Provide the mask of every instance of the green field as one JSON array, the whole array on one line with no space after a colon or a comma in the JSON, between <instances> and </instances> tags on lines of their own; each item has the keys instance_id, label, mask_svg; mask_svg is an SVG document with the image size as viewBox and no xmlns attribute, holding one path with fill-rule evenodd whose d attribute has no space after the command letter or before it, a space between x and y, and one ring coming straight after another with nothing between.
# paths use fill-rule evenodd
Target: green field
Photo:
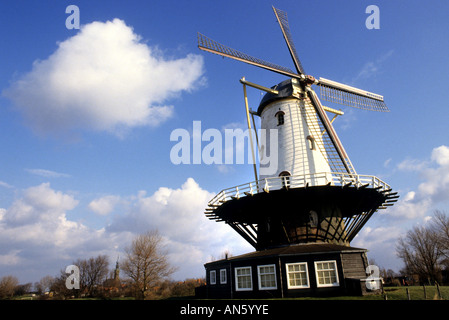
<instances>
[{"instance_id":1,"label":"green field","mask_svg":"<svg viewBox=\"0 0 449 320\"><path fill-rule=\"evenodd\" d=\"M385 287L384 290L385 294L383 296L382 294L362 296L347 296L319 298L307 297L309 298L294 298L300 300L385 300L385 295L387 300L408 300L407 289L408 289L410 300L449 300L449 286L440 286L439 289L440 289L441 299L439 299L438 292L436 286L425 286L426 298L424 292L424 286L410 286L408 287L402 286L400 287Z\"/></svg>"},{"instance_id":2,"label":"green field","mask_svg":"<svg viewBox=\"0 0 449 320\"><path fill-rule=\"evenodd\" d=\"M407 288L409 289L410 300L439 300L438 290L436 286L425 286L426 298L424 295L424 286L410 286L408 287L388 287L384 289L387 296L387 299L392 300L408 300L407 292ZM449 300L449 286L440 286L439 291L441 295L441 300Z\"/></svg>"}]
</instances>

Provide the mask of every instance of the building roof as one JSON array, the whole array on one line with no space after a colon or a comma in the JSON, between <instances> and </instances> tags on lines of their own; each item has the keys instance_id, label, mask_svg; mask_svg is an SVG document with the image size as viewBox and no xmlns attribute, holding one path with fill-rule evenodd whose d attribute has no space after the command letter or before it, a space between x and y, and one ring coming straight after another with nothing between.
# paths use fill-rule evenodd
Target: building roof
<instances>
[{"instance_id":1,"label":"building roof","mask_svg":"<svg viewBox=\"0 0 449 320\"><path fill-rule=\"evenodd\" d=\"M223 262L224 261L235 261L259 258L264 257L277 256L300 255L318 254L322 253L343 252L366 252L367 249L358 248L341 245L326 243L305 243L301 244L296 244L267 249L265 250L256 251L241 255L229 257L225 259L214 261L205 264L205 265Z\"/></svg>"},{"instance_id":2,"label":"building roof","mask_svg":"<svg viewBox=\"0 0 449 320\"><path fill-rule=\"evenodd\" d=\"M272 87L270 88L279 92L278 94L269 93L267 92L263 97L258 107L257 113L260 115L264 107L268 104L274 101L281 99L292 97L294 97L294 94L295 90L292 83L292 79L287 79Z\"/></svg>"}]
</instances>

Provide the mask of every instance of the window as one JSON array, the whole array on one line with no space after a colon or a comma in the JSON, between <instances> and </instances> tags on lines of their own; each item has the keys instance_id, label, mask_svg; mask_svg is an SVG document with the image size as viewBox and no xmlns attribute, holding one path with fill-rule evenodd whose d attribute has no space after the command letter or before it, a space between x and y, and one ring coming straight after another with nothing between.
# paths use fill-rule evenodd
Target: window
<instances>
[{"instance_id":1,"label":"window","mask_svg":"<svg viewBox=\"0 0 449 320\"><path fill-rule=\"evenodd\" d=\"M316 228L318 225L318 215L316 211L311 210L310 212L309 210L309 220L308 225L313 228Z\"/></svg>"},{"instance_id":2,"label":"window","mask_svg":"<svg viewBox=\"0 0 449 320\"><path fill-rule=\"evenodd\" d=\"M278 123L277 125L280 126L278 125L283 125L284 123L284 112L280 111L278 111L275 115L276 119L277 117Z\"/></svg>"},{"instance_id":3,"label":"window","mask_svg":"<svg viewBox=\"0 0 449 320\"><path fill-rule=\"evenodd\" d=\"M290 176L291 176L290 172L286 171L282 171L279 175L280 178L281 176L282 185L283 187L288 188L290 184Z\"/></svg>"},{"instance_id":4,"label":"window","mask_svg":"<svg viewBox=\"0 0 449 320\"><path fill-rule=\"evenodd\" d=\"M312 136L308 135L310 136L307 136L308 144L310 150L315 150L315 140Z\"/></svg>"},{"instance_id":5,"label":"window","mask_svg":"<svg viewBox=\"0 0 449 320\"><path fill-rule=\"evenodd\" d=\"M236 287L236 291L247 291L252 290L252 276L251 267L240 267L235 269Z\"/></svg>"},{"instance_id":6,"label":"window","mask_svg":"<svg viewBox=\"0 0 449 320\"><path fill-rule=\"evenodd\" d=\"M220 272L220 283L222 284L226 284L227 282L227 276L226 269L221 269Z\"/></svg>"},{"instance_id":7,"label":"window","mask_svg":"<svg viewBox=\"0 0 449 320\"><path fill-rule=\"evenodd\" d=\"M323 261L319 262L315 262L316 275L317 279L317 286L320 287L339 286L339 282L337 270L336 261Z\"/></svg>"},{"instance_id":8,"label":"window","mask_svg":"<svg viewBox=\"0 0 449 320\"><path fill-rule=\"evenodd\" d=\"M296 263L286 264L287 274L287 284L289 289L307 288L311 287L309 285L309 279L308 274L307 263L303 262L305 263Z\"/></svg>"},{"instance_id":9,"label":"window","mask_svg":"<svg viewBox=\"0 0 449 320\"><path fill-rule=\"evenodd\" d=\"M268 265L258 266L259 289L264 290L277 289L276 276L276 271L274 263L273 265Z\"/></svg>"},{"instance_id":10,"label":"window","mask_svg":"<svg viewBox=\"0 0 449 320\"><path fill-rule=\"evenodd\" d=\"M210 272L210 284L212 285L216 284L216 272L217 271L213 270L211 271Z\"/></svg>"}]
</instances>

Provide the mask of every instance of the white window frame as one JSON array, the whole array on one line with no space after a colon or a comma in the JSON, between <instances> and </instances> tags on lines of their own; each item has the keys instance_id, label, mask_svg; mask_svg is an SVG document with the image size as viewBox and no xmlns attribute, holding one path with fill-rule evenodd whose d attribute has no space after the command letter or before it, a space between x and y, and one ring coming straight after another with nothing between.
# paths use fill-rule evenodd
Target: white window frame
<instances>
[{"instance_id":1,"label":"white window frame","mask_svg":"<svg viewBox=\"0 0 449 320\"><path fill-rule=\"evenodd\" d=\"M285 264L287 277L287 285L288 289L301 289L310 288L310 282L308 269L307 262L296 262L294 263L287 263ZM290 285L290 276L288 268L291 265L305 265L305 271L306 275L307 285Z\"/></svg>"},{"instance_id":2,"label":"white window frame","mask_svg":"<svg viewBox=\"0 0 449 320\"><path fill-rule=\"evenodd\" d=\"M248 266L244 267L238 267L234 269L235 275L235 290L238 291L252 291L253 289L252 270L251 266ZM249 275L244 275L250 277L250 287L243 288L239 288L239 279L238 270L242 270L240 269L249 269Z\"/></svg>"},{"instance_id":3,"label":"white window frame","mask_svg":"<svg viewBox=\"0 0 449 320\"><path fill-rule=\"evenodd\" d=\"M259 290L276 290L277 288L277 280L276 269L276 265L274 264L271 264L267 265L259 265L257 266L258 274L258 280ZM273 273L266 273L269 274L273 274L274 276L275 287L262 287L262 281L261 274L262 276L260 269L264 267L273 267L274 270Z\"/></svg>"},{"instance_id":4,"label":"white window frame","mask_svg":"<svg viewBox=\"0 0 449 320\"><path fill-rule=\"evenodd\" d=\"M227 282L227 270L225 269L220 269L220 284L226 284Z\"/></svg>"},{"instance_id":5,"label":"white window frame","mask_svg":"<svg viewBox=\"0 0 449 320\"><path fill-rule=\"evenodd\" d=\"M315 261L314 263L315 267L315 271L317 287L335 287L340 286L338 272L338 267L336 261L337 260L329 260L325 261ZM329 284L321 284L319 283L319 279L318 272L324 270L318 270L317 265L320 263L333 263L335 268L334 270L335 272L336 278L336 282ZM323 271L328 271L331 269L326 269Z\"/></svg>"},{"instance_id":6,"label":"white window frame","mask_svg":"<svg viewBox=\"0 0 449 320\"><path fill-rule=\"evenodd\" d=\"M210 283L211 285L215 285L216 283L216 270L211 270L209 274L210 279Z\"/></svg>"}]
</instances>

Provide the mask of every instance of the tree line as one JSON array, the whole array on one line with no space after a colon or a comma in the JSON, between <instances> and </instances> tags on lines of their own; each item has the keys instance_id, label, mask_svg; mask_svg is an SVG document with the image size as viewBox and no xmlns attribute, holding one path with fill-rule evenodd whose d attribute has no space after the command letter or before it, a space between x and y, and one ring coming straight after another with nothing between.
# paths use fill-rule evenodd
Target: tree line
<instances>
[{"instance_id":1,"label":"tree line","mask_svg":"<svg viewBox=\"0 0 449 320\"><path fill-rule=\"evenodd\" d=\"M100 255L86 259L78 259L72 263L79 269L79 274L73 279L79 283L79 290L67 285L68 275L65 269L61 270L59 276L46 276L34 284L34 294L43 299L61 299L87 297L105 298L124 297L133 297L137 299L157 299L181 296L193 296L196 287L204 283L204 279L190 279L180 282L170 280L170 276L177 270L168 263L167 253L164 249L163 239L156 229L137 236L125 250L125 259L121 262L117 262L114 269L110 269L108 255ZM33 284L20 285L18 279L13 276L5 276L0 279L0 299L5 299L31 292Z\"/></svg>"},{"instance_id":2,"label":"tree line","mask_svg":"<svg viewBox=\"0 0 449 320\"><path fill-rule=\"evenodd\" d=\"M445 212L436 210L431 220L427 224L414 227L398 240L396 247L396 255L401 258L404 264L404 268L400 273L411 276L418 276L420 284L432 284L445 282L449 282L449 217Z\"/></svg>"},{"instance_id":3,"label":"tree line","mask_svg":"<svg viewBox=\"0 0 449 320\"><path fill-rule=\"evenodd\" d=\"M57 277L46 276L34 284L34 291L38 296L64 299L72 297L92 297L109 298L121 296L132 297L139 299L154 299L167 298L175 296L193 296L196 287L204 284L204 279L188 279L182 282L177 282L170 280L170 276L177 270L167 262L167 253L164 249L163 239L156 229L137 236L125 250L125 259L116 268L111 270L109 264L109 258L105 255L101 255L87 259L79 259L73 262L79 269L79 289L69 289L66 282L68 275L64 268ZM449 283L449 217L445 212L437 210L430 221L424 225L415 226L398 239L396 246L396 254L404 262L404 267L400 272L400 276L417 277L421 284ZM9 275L0 278L0 299L5 299L30 292L33 284L20 284L16 277ZM390 283L398 276L393 270L380 269L381 276Z\"/></svg>"}]
</instances>

